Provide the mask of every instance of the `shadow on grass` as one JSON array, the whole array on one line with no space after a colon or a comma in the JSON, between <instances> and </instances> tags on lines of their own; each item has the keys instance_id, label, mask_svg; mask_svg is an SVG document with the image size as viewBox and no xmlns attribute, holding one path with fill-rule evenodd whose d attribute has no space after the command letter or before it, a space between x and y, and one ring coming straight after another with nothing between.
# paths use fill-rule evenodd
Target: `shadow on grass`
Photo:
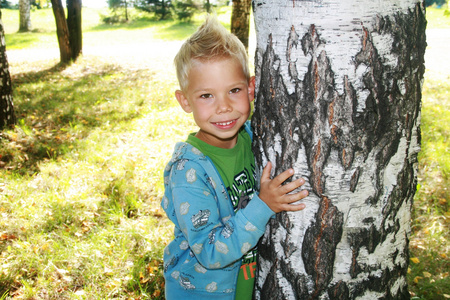
<instances>
[{"instance_id":1,"label":"shadow on grass","mask_svg":"<svg viewBox=\"0 0 450 300\"><path fill-rule=\"evenodd\" d=\"M147 87L148 79L153 76L152 72L147 70L140 70L131 72L114 65L79 64L75 67L57 65L49 69L36 72L17 74L12 77L13 89L13 94L18 122L15 129L0 133L0 167L21 175L39 173L39 164L43 161L55 159L77 148L79 141L89 135L91 131L106 124L111 128L118 126L141 115L144 106L146 93L141 90Z\"/></svg>"},{"instance_id":2,"label":"shadow on grass","mask_svg":"<svg viewBox=\"0 0 450 300\"><path fill-rule=\"evenodd\" d=\"M155 38L166 40L184 40L186 39L195 32L199 24L195 23L176 23L167 27L162 30L158 31L155 35Z\"/></svg>"},{"instance_id":3,"label":"shadow on grass","mask_svg":"<svg viewBox=\"0 0 450 300\"><path fill-rule=\"evenodd\" d=\"M169 22L174 22L169 20L160 21L153 17L140 17L138 18L134 18L131 20L126 22L106 23L101 23L89 29L89 31L105 31L123 29L127 29L132 30L137 29L141 29L158 26L158 27L165 24Z\"/></svg>"},{"instance_id":4,"label":"shadow on grass","mask_svg":"<svg viewBox=\"0 0 450 300\"><path fill-rule=\"evenodd\" d=\"M8 50L16 49L20 49L29 48L31 44L32 45L39 42L43 35L54 36L55 33L51 32L50 33L34 32L15 32L17 33L9 34L5 34L5 40L7 47Z\"/></svg>"}]
</instances>

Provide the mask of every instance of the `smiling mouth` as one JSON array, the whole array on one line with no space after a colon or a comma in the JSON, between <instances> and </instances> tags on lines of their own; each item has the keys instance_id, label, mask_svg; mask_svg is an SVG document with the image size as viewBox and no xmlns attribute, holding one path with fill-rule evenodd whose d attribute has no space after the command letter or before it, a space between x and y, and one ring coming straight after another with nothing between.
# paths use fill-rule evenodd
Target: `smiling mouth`
<instances>
[{"instance_id":1,"label":"smiling mouth","mask_svg":"<svg viewBox=\"0 0 450 300\"><path fill-rule=\"evenodd\" d=\"M223 122L217 122L214 124L221 126L226 126L231 124L235 122L235 120L231 120L233 121Z\"/></svg>"},{"instance_id":2,"label":"smiling mouth","mask_svg":"<svg viewBox=\"0 0 450 300\"><path fill-rule=\"evenodd\" d=\"M214 122L213 124L218 127L222 128L226 128L234 125L237 121L237 119L233 120L232 120L224 122Z\"/></svg>"}]
</instances>

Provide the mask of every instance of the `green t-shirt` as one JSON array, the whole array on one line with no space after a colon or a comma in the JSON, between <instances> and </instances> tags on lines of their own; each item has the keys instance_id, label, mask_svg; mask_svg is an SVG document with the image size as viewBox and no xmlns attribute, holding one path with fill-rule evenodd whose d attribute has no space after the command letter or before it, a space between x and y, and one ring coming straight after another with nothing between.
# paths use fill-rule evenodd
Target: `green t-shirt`
<instances>
[{"instance_id":1,"label":"green t-shirt","mask_svg":"<svg viewBox=\"0 0 450 300\"><path fill-rule=\"evenodd\" d=\"M256 190L256 175L254 158L251 147L251 138L243 128L239 134L237 142L234 148L228 149L220 148L210 145L203 141L195 137L195 132L188 137L187 142L198 149L212 160L220 175L226 187L235 211L246 206L252 197ZM252 299L253 290L257 267L257 254L256 247L244 255L241 268L238 277L236 289L236 299L241 300L248 299Z\"/></svg>"}]
</instances>

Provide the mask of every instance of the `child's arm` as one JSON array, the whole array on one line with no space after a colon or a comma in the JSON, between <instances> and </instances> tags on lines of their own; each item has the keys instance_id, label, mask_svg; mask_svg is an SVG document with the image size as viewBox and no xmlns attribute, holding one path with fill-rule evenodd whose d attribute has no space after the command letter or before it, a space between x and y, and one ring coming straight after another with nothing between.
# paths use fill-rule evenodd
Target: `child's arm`
<instances>
[{"instance_id":1,"label":"child's arm","mask_svg":"<svg viewBox=\"0 0 450 300\"><path fill-rule=\"evenodd\" d=\"M305 180L301 178L284 185L282 184L295 173L293 169L289 169L280 174L273 179L270 179L270 173L272 165L269 161L264 169L261 178L261 184L259 197L270 207L270 209L277 213L283 211L298 211L304 209L305 207L304 203L298 204L292 204L308 196L308 190L303 190L296 193L291 193L305 183Z\"/></svg>"},{"instance_id":2,"label":"child's arm","mask_svg":"<svg viewBox=\"0 0 450 300\"><path fill-rule=\"evenodd\" d=\"M170 194L175 214L174 222L181 230L187 241L187 245L180 245L180 247L189 246L200 263L207 268L222 268L238 260L251 249L255 246L265 230L265 226L274 213L256 194L248 204L246 208L241 209L234 215L231 201L227 198L225 203L221 190L216 188L220 183L211 182L211 179L206 177L202 167L195 162L187 161L183 169L172 168L170 179L171 190Z\"/></svg>"}]
</instances>

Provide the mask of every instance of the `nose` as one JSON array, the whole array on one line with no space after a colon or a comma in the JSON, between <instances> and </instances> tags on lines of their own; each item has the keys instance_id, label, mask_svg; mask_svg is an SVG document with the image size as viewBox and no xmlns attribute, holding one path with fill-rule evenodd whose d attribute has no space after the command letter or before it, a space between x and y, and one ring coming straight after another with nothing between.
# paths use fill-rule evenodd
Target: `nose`
<instances>
[{"instance_id":1,"label":"nose","mask_svg":"<svg viewBox=\"0 0 450 300\"><path fill-rule=\"evenodd\" d=\"M230 99L226 96L222 96L224 97L220 97L217 101L217 113L220 114L224 113L231 112L233 108L232 107Z\"/></svg>"}]
</instances>

